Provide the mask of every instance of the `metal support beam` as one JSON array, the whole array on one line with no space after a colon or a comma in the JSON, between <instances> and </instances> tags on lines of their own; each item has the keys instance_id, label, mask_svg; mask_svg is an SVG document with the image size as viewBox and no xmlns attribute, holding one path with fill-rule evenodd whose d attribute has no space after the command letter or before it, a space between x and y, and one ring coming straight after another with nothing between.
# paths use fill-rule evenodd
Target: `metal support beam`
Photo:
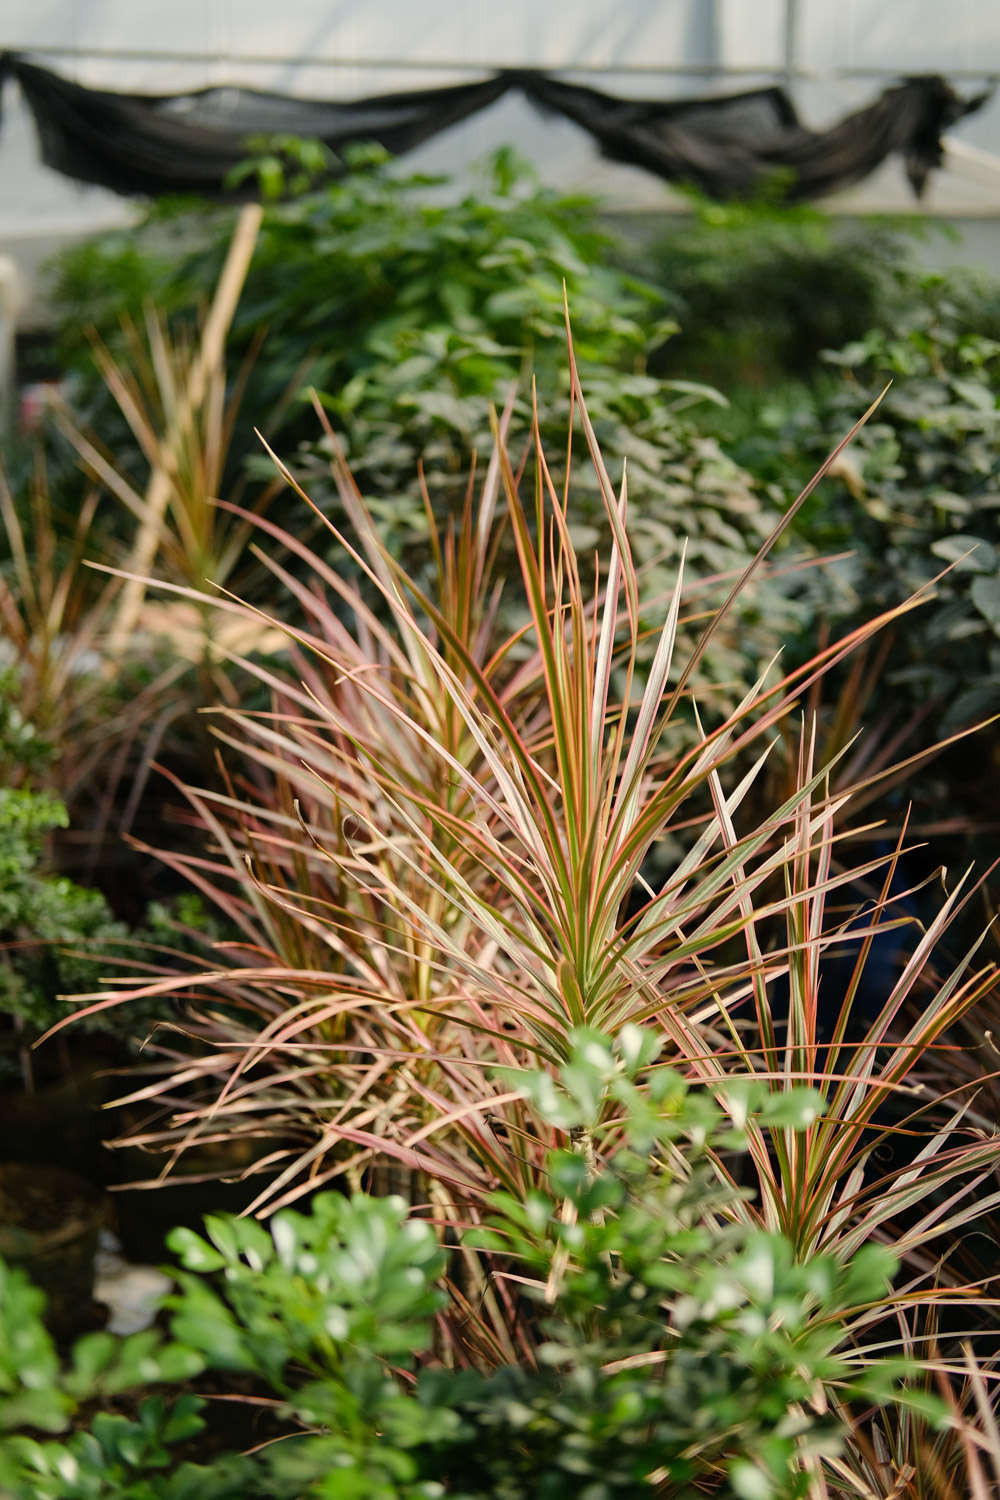
<instances>
[{"instance_id":1,"label":"metal support beam","mask_svg":"<svg viewBox=\"0 0 1000 1500\"><path fill-rule=\"evenodd\" d=\"M790 86L798 74L797 63L800 14L799 9L799 0L785 0L785 7L783 31L783 76L786 87Z\"/></svg>"}]
</instances>

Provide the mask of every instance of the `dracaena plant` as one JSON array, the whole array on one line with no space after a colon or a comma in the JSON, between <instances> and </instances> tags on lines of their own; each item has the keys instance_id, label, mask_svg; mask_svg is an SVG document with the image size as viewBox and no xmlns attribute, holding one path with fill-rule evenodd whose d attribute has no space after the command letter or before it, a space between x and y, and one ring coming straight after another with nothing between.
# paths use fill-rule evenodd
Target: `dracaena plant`
<instances>
[{"instance_id":1,"label":"dracaena plant","mask_svg":"<svg viewBox=\"0 0 1000 1500\"><path fill-rule=\"evenodd\" d=\"M353 1178L386 1159L414 1174L409 1189L453 1220L477 1218L484 1196L498 1185L522 1196L535 1186L554 1126L487 1076L490 1065L561 1067L574 1028L595 1027L613 1037L637 1022L660 1030L667 1058L709 1084L756 1072L777 1091L815 1079L827 1102L804 1144L762 1125L751 1139L755 1194L738 1212L786 1232L801 1256L888 1233L892 1219L915 1209L903 1246L921 1270L930 1243L973 1211L949 1202L964 1184L992 1177L996 1143L963 1137L958 1103L943 1101L930 1138L882 1187L872 1181L883 1106L914 1084L933 1046L983 989L987 975L930 977L929 956L959 898L949 896L861 1039L848 1032L857 981L852 979L822 1038L818 984L830 949L856 943L862 973L874 932L890 923L888 889L859 927L827 909L889 861L839 862L836 818L849 796L815 760L807 727L792 789L777 805L737 826L769 755L769 738L819 676L884 623L875 619L789 674L765 676L722 723L703 723L696 698L699 661L726 613L713 614L692 654L674 659L686 603L682 570L651 642L629 545L627 481L611 486L570 353L572 397L598 480L613 543L593 570L573 546L573 473L556 489L538 435L520 462L509 453L501 423L479 510L469 505L457 533L430 532L440 584L431 597L395 563L343 464L335 470L352 536L320 517L353 566L344 578L288 532L258 520L261 542L277 541L310 570L306 579L258 549L298 611L287 629L299 678L244 662L274 694L270 714L223 710L220 729L235 777L228 793L187 793L214 840L205 857L173 861L229 913L243 937L199 973L167 973L90 1000L100 1007L158 994L185 1011L176 1029L163 1028L151 1079L129 1097L159 1112L140 1139L176 1146L237 1131L287 1139L276 1179L253 1206L267 1210L340 1173ZM490 575L500 525L509 528L520 567L516 584ZM497 635L495 601L517 586L524 628ZM650 880L650 855L669 839L674 862ZM223 599L219 610L244 617L245 606Z\"/></svg>"},{"instance_id":2,"label":"dracaena plant","mask_svg":"<svg viewBox=\"0 0 1000 1500\"><path fill-rule=\"evenodd\" d=\"M0 543L5 561L0 573L0 625L5 671L5 694L9 688L20 722L31 727L32 744L3 744L3 782L18 787L39 777L71 802L99 778L102 757L107 759L109 737L127 736L132 726L125 702L100 671L100 656L118 589L118 579L97 580L81 564L93 544L93 525L100 498L93 489L82 502L71 535L62 537L44 463L39 457L24 496L15 496L4 469L0 468Z\"/></svg>"},{"instance_id":3,"label":"dracaena plant","mask_svg":"<svg viewBox=\"0 0 1000 1500\"><path fill-rule=\"evenodd\" d=\"M121 598L120 579L103 577L85 563L104 554L97 524L103 499L95 487L81 501L69 533L61 521L59 502L50 489L48 468L39 455L29 481L15 489L0 464L0 692L0 783L7 788L50 794L68 810L72 833L45 839L55 869L108 890L120 859L120 831L132 821L147 769L150 742L159 742L164 718L171 718L179 669L176 660L157 667L136 651L110 669L107 648ZM128 907L135 910L135 882Z\"/></svg>"},{"instance_id":4,"label":"dracaena plant","mask_svg":"<svg viewBox=\"0 0 1000 1500\"><path fill-rule=\"evenodd\" d=\"M848 1497L871 1497L880 1500L990 1500L1000 1484L1000 1438L995 1409L994 1369L990 1360L979 1361L968 1344L946 1361L932 1345L933 1357L929 1359L926 1344L908 1338L912 1331L907 1325L903 1337L913 1369L920 1360L924 1372L919 1387L944 1403L949 1419L945 1422L928 1421L926 1412L899 1406L870 1413L855 1425L840 1454L829 1460L831 1493Z\"/></svg>"},{"instance_id":5,"label":"dracaena plant","mask_svg":"<svg viewBox=\"0 0 1000 1500\"><path fill-rule=\"evenodd\" d=\"M49 402L47 417L75 452L87 486L68 505L57 475L38 457L32 474L10 483L0 470L0 643L17 679L23 715L50 746L48 784L68 805L77 839L105 880L121 854L120 833L156 814L151 801L143 802L150 762L156 752L191 766L201 745L195 712L205 701L238 700L217 664L204 595L206 577L224 583L245 553L249 525L218 508L242 383L237 376L227 391L223 340L252 244L254 219L241 218L223 277L198 341L171 333L163 318L147 307L144 328L128 325L125 353L117 358L95 337L96 364L140 451L141 477L121 453L114 457L94 434L84 430L61 395ZM166 603L147 599L147 575L152 570L190 586L191 598ZM266 651L270 643L258 633L237 643L238 649ZM124 576L106 577L89 565L115 561ZM121 904L134 905L134 889Z\"/></svg>"}]
</instances>

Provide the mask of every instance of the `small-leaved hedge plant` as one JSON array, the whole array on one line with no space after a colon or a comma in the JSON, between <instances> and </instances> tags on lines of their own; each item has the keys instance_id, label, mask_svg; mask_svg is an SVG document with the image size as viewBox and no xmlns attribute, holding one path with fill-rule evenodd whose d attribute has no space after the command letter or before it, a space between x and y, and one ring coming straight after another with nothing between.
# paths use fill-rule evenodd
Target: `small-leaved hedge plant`
<instances>
[{"instance_id":1,"label":"small-leaved hedge plant","mask_svg":"<svg viewBox=\"0 0 1000 1500\"><path fill-rule=\"evenodd\" d=\"M66 852L55 842L61 837L78 837L59 789L62 756L70 754L69 735L80 725L48 718L48 735L26 718L24 708L40 706L32 688L47 687L54 695L71 690L59 673L29 682L24 662L0 671L0 1089L19 1083L30 1093L42 1083L71 1073L75 1050L64 1036L55 1046L34 1050L40 1037L74 1010L65 998L99 984L120 964L131 970L143 945L162 944L168 935L163 914L142 928L132 928L115 914L103 890L68 875ZM157 1008L142 1005L131 1012L94 1011L80 1030L116 1039L120 1049L141 1042Z\"/></svg>"},{"instance_id":2,"label":"small-leaved hedge plant","mask_svg":"<svg viewBox=\"0 0 1000 1500\"><path fill-rule=\"evenodd\" d=\"M428 1363L433 1327L449 1307L447 1257L433 1224L410 1215L400 1199L321 1193L306 1214L284 1210L266 1228L249 1218L208 1217L205 1236L178 1229L170 1239L183 1264L168 1298L170 1338L155 1329L121 1340L104 1333L88 1334L62 1359L40 1323L41 1298L18 1270L0 1265L0 1483L11 1500L217 1500L227 1497L350 1500L557 1500L571 1489L588 1500L687 1499L705 1490L729 1500L791 1500L814 1493L823 1466L844 1444L847 1403L869 1408L899 1401L930 1430L947 1419L944 1406L901 1385L912 1369L896 1359L860 1358L840 1349L843 1311L883 1298L896 1265L888 1249L870 1244L846 1263L826 1254L799 1261L780 1232L749 1231L731 1219L731 1195L715 1178L705 1151L742 1151L747 1117L795 1129L823 1105L807 1088L773 1096L765 1085L733 1085L733 1105L660 1068L653 1089L637 1089L635 1078L656 1060L659 1044L653 1034L627 1027L616 1043L598 1033L576 1032L559 1076L519 1071L506 1080L531 1098L561 1136L537 1190L525 1199L494 1194L487 1228L468 1242L500 1278L510 1278L541 1331L536 1356L492 1371ZM198 1464L195 1441L211 1423L211 1409L184 1384L205 1368L251 1376L271 1413L270 1441ZM601 1098L613 1105L615 1124L582 1150L578 1128L601 1115ZM150 1386L158 1389L116 1412L112 1399Z\"/></svg>"},{"instance_id":3,"label":"small-leaved hedge plant","mask_svg":"<svg viewBox=\"0 0 1000 1500\"><path fill-rule=\"evenodd\" d=\"M99 950L120 942L128 935L124 925L114 919L101 892L78 885L45 865L45 839L52 830L68 825L65 807L47 792L1 787L0 798L0 1013L21 1019L35 1038L66 1014L66 1003L56 998L93 984L99 976ZM114 1022L107 1014L93 1019L98 1029Z\"/></svg>"},{"instance_id":4,"label":"small-leaved hedge plant","mask_svg":"<svg viewBox=\"0 0 1000 1500\"><path fill-rule=\"evenodd\" d=\"M87 1067L87 1050L79 1047L84 1034L98 1040L98 1051L118 1058L129 1053L134 1055L163 1010L155 1001L125 1011L96 1010L81 1019L75 1041L60 1035L52 1045L36 1046L42 1036L75 1011L69 997L107 981L107 976L123 967L131 975L142 956L169 941L175 953L179 937L154 907L140 927L133 928L115 915L101 890L74 881L55 866L47 842L53 832L67 829L69 822L65 806L48 791L0 786L0 1090L35 1092L46 1083L69 1079L81 1065ZM18 1152L28 1143L20 1139L10 1145Z\"/></svg>"},{"instance_id":5,"label":"small-leaved hedge plant","mask_svg":"<svg viewBox=\"0 0 1000 1500\"><path fill-rule=\"evenodd\" d=\"M20 678L13 668L0 673L0 821L0 1089L19 1083L30 1091L54 1069L58 1075L69 1070L66 1040L40 1054L33 1052L34 1043L71 1010L63 997L102 982L107 966L129 952L129 930L113 913L101 890L74 881L60 869L52 847L52 837L70 824L65 805L49 786L52 774L52 747L21 712ZM140 1010L127 1017L106 1012L95 1013L88 1022L91 1032L121 1034L123 1022L127 1033L142 1023Z\"/></svg>"}]
</instances>

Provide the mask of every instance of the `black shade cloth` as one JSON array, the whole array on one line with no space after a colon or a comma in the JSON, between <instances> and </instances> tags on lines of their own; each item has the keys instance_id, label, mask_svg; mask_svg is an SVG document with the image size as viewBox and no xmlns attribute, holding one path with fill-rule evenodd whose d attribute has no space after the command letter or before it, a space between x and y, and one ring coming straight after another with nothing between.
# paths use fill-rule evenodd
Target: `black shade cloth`
<instances>
[{"instance_id":1,"label":"black shade cloth","mask_svg":"<svg viewBox=\"0 0 1000 1500\"><path fill-rule=\"evenodd\" d=\"M992 95L988 91L964 101L943 78L934 75L909 78L883 92L873 104L850 114L829 129L818 133L803 126L787 93L777 86L718 98L673 101L618 98L538 74L525 76L524 86L536 103L572 118L596 137L605 156L647 169L668 180L684 180L714 198L748 197L780 171L790 199L819 197L865 178L893 152L902 152L909 181L917 197L922 196L930 171L942 163L941 134L965 115L981 108Z\"/></svg>"},{"instance_id":2,"label":"black shade cloth","mask_svg":"<svg viewBox=\"0 0 1000 1500\"><path fill-rule=\"evenodd\" d=\"M342 103L300 99L240 88L209 89L183 94L155 96L88 89L15 57L7 57L7 72L17 79L35 120L44 163L64 175L123 194L158 195L192 193L223 196L227 175L248 157L247 139L256 135L282 133L324 141L334 152L353 142L377 143L394 155L410 150L427 138L483 108L507 90L508 82L499 76L480 82L441 89L388 95Z\"/></svg>"},{"instance_id":3,"label":"black shade cloth","mask_svg":"<svg viewBox=\"0 0 1000 1500\"><path fill-rule=\"evenodd\" d=\"M125 194L156 195L187 193L227 196L226 178L248 155L247 138L275 133L322 140L335 154L351 143L375 142L394 155L403 153L517 88L542 109L567 117L591 133L606 157L649 170L664 179L690 185L715 198L749 197L780 172L788 198L814 198L861 180L893 153L901 153L915 194L922 195L930 171L941 164L943 131L987 102L988 92L963 100L941 76L908 77L826 131L813 131L802 125L786 91L774 86L722 97L669 100L621 98L530 70L508 70L476 83L335 102L304 99L235 87L168 95L131 94L85 88L10 53L0 57L0 79L15 77L34 116L45 164L67 176Z\"/></svg>"}]
</instances>

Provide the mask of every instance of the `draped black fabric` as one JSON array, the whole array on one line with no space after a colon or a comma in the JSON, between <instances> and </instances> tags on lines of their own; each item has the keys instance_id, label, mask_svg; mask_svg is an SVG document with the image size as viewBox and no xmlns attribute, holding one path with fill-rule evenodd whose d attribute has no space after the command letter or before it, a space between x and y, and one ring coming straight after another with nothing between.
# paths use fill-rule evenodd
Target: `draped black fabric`
<instances>
[{"instance_id":1,"label":"draped black fabric","mask_svg":"<svg viewBox=\"0 0 1000 1500\"><path fill-rule=\"evenodd\" d=\"M962 100L941 76L907 78L824 132L803 126L786 91L774 86L726 96L672 100L621 98L531 70L508 70L480 82L338 102L303 99L235 87L168 95L121 93L82 87L12 53L0 56L0 78L15 77L33 114L45 164L70 177L130 195L192 194L227 196L227 177L248 155L248 138L277 134L322 140L335 154L352 143L376 143L399 155L518 88L539 107L573 120L593 136L603 154L719 198L750 197L779 172L789 198L814 198L861 180L893 153L901 153L915 194L922 194L930 171L942 162L942 132L986 102L989 93Z\"/></svg>"},{"instance_id":2,"label":"draped black fabric","mask_svg":"<svg viewBox=\"0 0 1000 1500\"><path fill-rule=\"evenodd\" d=\"M691 183L712 198L750 197L768 179L781 172L789 199L810 199L846 187L872 173L891 153L902 153L910 183L918 197L923 194L930 171L942 162L941 134L965 115L981 108L991 96L988 91L964 101L943 78L935 75L913 77L885 90L873 104L850 114L826 131L816 132L803 126L787 93L777 86L716 98L674 101L618 98L538 74L524 76L524 88L537 103L573 119L596 137L605 156L647 169L666 179Z\"/></svg>"},{"instance_id":3,"label":"draped black fabric","mask_svg":"<svg viewBox=\"0 0 1000 1500\"><path fill-rule=\"evenodd\" d=\"M64 175L121 193L151 196L190 193L214 196L226 194L226 176L248 156L247 138L280 133L324 141L334 152L352 143L375 143L398 155L494 101L509 87L503 77L442 89L393 94L341 103L294 98L242 88L212 88L184 94L154 96L88 89L15 57L7 59L7 72L17 80L35 119L44 163Z\"/></svg>"}]
</instances>

